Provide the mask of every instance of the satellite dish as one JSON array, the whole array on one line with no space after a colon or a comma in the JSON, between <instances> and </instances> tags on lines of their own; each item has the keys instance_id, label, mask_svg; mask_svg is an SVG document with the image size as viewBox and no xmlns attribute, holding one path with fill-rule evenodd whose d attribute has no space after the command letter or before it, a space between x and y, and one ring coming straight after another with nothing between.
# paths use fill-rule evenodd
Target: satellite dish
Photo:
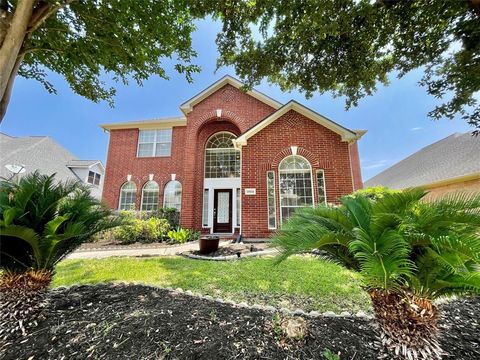
<instances>
[{"instance_id":1,"label":"satellite dish","mask_svg":"<svg viewBox=\"0 0 480 360\"><path fill-rule=\"evenodd\" d=\"M4 166L6 167L5 168L11 172L15 174L20 174L25 172L26 170L25 166L23 165L18 165L8 164Z\"/></svg>"}]
</instances>

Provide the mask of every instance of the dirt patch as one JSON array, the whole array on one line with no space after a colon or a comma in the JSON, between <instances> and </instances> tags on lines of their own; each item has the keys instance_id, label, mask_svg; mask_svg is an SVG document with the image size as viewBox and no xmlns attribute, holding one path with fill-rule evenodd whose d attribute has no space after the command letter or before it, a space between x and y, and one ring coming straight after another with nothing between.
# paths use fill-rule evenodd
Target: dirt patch
<instances>
[{"instance_id":1,"label":"dirt patch","mask_svg":"<svg viewBox=\"0 0 480 360\"><path fill-rule=\"evenodd\" d=\"M275 314L261 310L235 307L152 287L137 285L98 285L94 286L78 286L52 292L51 300L37 328L31 330L28 336L19 338L0 354L1 359L319 359L324 359L322 354L326 348L335 353L341 351L341 359L376 359L378 352L374 349L375 327L371 321L355 318L306 318L306 338L281 344L271 326ZM443 336L442 346L451 353L451 359L472 359L480 357L478 320L480 313L480 303L479 298L454 302L444 307L450 311L448 317L442 321Z\"/></svg>"}]
</instances>

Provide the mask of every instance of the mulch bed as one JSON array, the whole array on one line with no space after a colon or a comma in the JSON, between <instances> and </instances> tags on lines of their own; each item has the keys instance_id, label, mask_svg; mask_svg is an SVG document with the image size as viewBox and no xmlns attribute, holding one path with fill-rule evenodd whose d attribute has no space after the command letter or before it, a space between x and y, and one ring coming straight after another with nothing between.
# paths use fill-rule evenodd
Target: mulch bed
<instances>
[{"instance_id":1,"label":"mulch bed","mask_svg":"<svg viewBox=\"0 0 480 360\"><path fill-rule=\"evenodd\" d=\"M231 245L229 246L220 247L217 251L207 254L203 254L198 251L194 251L188 252L191 254L204 256L209 257L215 257L235 255L241 254L239 255L255 252L263 251L263 248L256 247L253 245L248 245L239 246Z\"/></svg>"},{"instance_id":2,"label":"mulch bed","mask_svg":"<svg viewBox=\"0 0 480 360\"><path fill-rule=\"evenodd\" d=\"M45 311L46 316L28 336L20 338L0 354L1 359L235 359L324 359L322 354L325 349L341 353L341 359L376 359L378 354L374 347L375 337L375 326L371 321L357 318L307 318L308 333L303 340L279 341L272 328L273 314L262 310L233 307L228 304L216 303L203 299L152 287L137 285L97 285L93 286L76 286L71 288L53 291L51 301ZM441 346L451 354L444 358L459 359L480 359L479 329L480 299L455 301L443 307L448 311L447 318L442 321L443 338Z\"/></svg>"}]
</instances>

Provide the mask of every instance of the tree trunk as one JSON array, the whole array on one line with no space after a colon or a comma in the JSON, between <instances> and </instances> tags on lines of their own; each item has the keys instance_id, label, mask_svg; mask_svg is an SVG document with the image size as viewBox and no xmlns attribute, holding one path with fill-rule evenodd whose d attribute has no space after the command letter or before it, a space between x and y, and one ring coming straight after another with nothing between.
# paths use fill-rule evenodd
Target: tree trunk
<instances>
[{"instance_id":1,"label":"tree trunk","mask_svg":"<svg viewBox=\"0 0 480 360\"><path fill-rule=\"evenodd\" d=\"M18 61L21 57L20 54L26 34L29 23L36 0L18 0L17 5L9 26L4 35L4 38L0 48L0 96L2 109L4 108L0 117L0 124L6 110L6 106L10 97L11 88L13 85L14 78L19 66Z\"/></svg>"},{"instance_id":2,"label":"tree trunk","mask_svg":"<svg viewBox=\"0 0 480 360\"><path fill-rule=\"evenodd\" d=\"M0 349L17 337L26 334L28 329L34 325L37 317L45 305L49 286L54 274L50 271L38 270L40 271L29 271L24 273L6 272L0 276L0 292L2 295L0 298Z\"/></svg>"},{"instance_id":3,"label":"tree trunk","mask_svg":"<svg viewBox=\"0 0 480 360\"><path fill-rule=\"evenodd\" d=\"M407 359L440 359L443 353L438 342L438 328L437 323L439 314L437 309L430 300L418 297L410 293L397 293L373 290L370 294L375 315L381 329L381 335L382 345L390 351Z\"/></svg>"}]
</instances>

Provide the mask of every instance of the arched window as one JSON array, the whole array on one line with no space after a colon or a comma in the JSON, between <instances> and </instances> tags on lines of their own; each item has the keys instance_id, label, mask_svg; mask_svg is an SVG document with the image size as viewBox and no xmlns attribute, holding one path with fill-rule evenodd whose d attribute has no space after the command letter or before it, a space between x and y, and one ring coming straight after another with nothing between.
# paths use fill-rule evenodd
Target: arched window
<instances>
[{"instance_id":1,"label":"arched window","mask_svg":"<svg viewBox=\"0 0 480 360\"><path fill-rule=\"evenodd\" d=\"M123 184L120 190L120 194L119 207L120 210L135 210L136 202L136 191L137 189L135 183L130 181Z\"/></svg>"},{"instance_id":2,"label":"arched window","mask_svg":"<svg viewBox=\"0 0 480 360\"><path fill-rule=\"evenodd\" d=\"M142 190L142 194L141 209L143 211L156 211L158 208L159 188L158 184L154 181L148 181L144 186Z\"/></svg>"},{"instance_id":3,"label":"arched window","mask_svg":"<svg viewBox=\"0 0 480 360\"><path fill-rule=\"evenodd\" d=\"M235 149L233 145L233 140L237 138L234 134L227 132L219 132L210 137L206 144L205 157L205 178L223 178L240 177L240 151Z\"/></svg>"},{"instance_id":4,"label":"arched window","mask_svg":"<svg viewBox=\"0 0 480 360\"><path fill-rule=\"evenodd\" d=\"M284 158L279 165L279 188L281 212L281 217L282 221L287 219L294 213L296 209L307 206L313 206L313 201L312 172L310 164L305 158L295 155Z\"/></svg>"},{"instance_id":5,"label":"arched window","mask_svg":"<svg viewBox=\"0 0 480 360\"><path fill-rule=\"evenodd\" d=\"M164 207L169 208L176 208L179 213L181 211L182 189L181 182L173 180L168 183L165 187L164 192Z\"/></svg>"}]
</instances>

